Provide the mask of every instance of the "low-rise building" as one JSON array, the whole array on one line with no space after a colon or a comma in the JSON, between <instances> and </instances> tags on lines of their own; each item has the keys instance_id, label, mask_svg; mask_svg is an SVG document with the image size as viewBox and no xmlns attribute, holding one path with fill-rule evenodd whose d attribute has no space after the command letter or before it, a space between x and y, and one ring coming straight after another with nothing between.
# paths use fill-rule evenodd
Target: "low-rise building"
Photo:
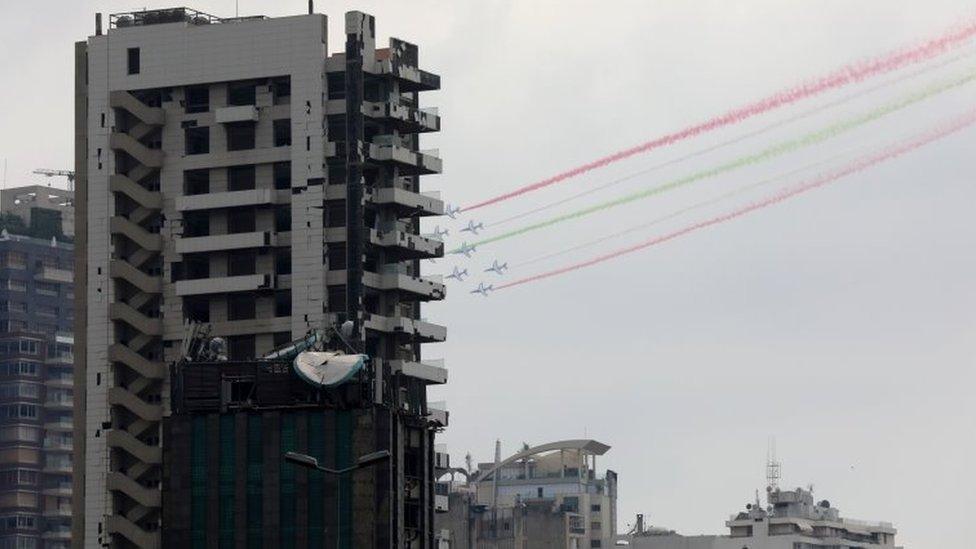
<instances>
[{"instance_id":1,"label":"low-rise building","mask_svg":"<svg viewBox=\"0 0 976 549\"><path fill-rule=\"evenodd\" d=\"M652 530L636 532L618 539L616 545L626 545L634 549L887 549L896 549L895 540L896 529L890 523L861 521L841 517L839 510L825 500L815 502L812 491L798 488L789 492L777 489L767 490L768 505L764 509L758 501L747 505L745 510L732 515L726 523L729 530L728 535L684 536L668 530Z\"/></svg>"},{"instance_id":2,"label":"low-rise building","mask_svg":"<svg viewBox=\"0 0 976 549\"><path fill-rule=\"evenodd\" d=\"M441 548L462 549L474 548L483 549L576 549L611 546L615 537L617 480L616 473L608 469L602 476L597 473L596 458L606 453L610 447L595 440L566 440L530 447L526 446L520 451L502 460L497 449L495 462L480 463L475 473L459 470L470 477L468 481L441 484L449 488L448 511L435 519L435 526L441 534Z\"/></svg>"}]
</instances>

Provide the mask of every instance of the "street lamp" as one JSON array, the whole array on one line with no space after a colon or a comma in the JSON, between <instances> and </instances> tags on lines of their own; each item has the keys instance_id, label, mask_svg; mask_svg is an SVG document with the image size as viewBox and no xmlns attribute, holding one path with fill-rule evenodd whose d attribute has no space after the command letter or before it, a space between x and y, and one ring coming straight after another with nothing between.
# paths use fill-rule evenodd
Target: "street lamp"
<instances>
[{"instance_id":1,"label":"street lamp","mask_svg":"<svg viewBox=\"0 0 976 549\"><path fill-rule=\"evenodd\" d=\"M338 475L344 474L360 468L370 466L390 458L391 454L388 450L382 450L361 456L354 465L340 469L334 469L322 466L318 463L318 459L309 455L296 452L287 452L285 455L285 460L297 465L318 470L329 474Z\"/></svg>"},{"instance_id":2,"label":"street lamp","mask_svg":"<svg viewBox=\"0 0 976 549\"><path fill-rule=\"evenodd\" d=\"M390 459L391 455L390 450L382 450L367 454L359 457L354 465L340 469L334 469L322 466L318 463L318 459L312 456L296 452L286 452L284 457L286 461L296 465L320 471L337 476ZM341 527L341 480L336 484L337 492L337 498L336 547L340 547Z\"/></svg>"}]
</instances>

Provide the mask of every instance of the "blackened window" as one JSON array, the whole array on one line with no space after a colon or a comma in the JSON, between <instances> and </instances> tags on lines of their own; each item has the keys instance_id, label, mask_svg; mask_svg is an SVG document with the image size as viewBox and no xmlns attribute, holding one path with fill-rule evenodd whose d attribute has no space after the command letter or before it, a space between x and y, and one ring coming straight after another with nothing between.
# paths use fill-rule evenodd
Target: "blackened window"
<instances>
[{"instance_id":1,"label":"blackened window","mask_svg":"<svg viewBox=\"0 0 976 549\"><path fill-rule=\"evenodd\" d=\"M274 189L289 189L291 186L291 162L278 162L273 164L273 169Z\"/></svg>"},{"instance_id":2,"label":"blackened window","mask_svg":"<svg viewBox=\"0 0 976 549\"><path fill-rule=\"evenodd\" d=\"M227 151L248 150L255 148L255 124L251 122L226 123L227 147Z\"/></svg>"},{"instance_id":3,"label":"blackened window","mask_svg":"<svg viewBox=\"0 0 976 549\"><path fill-rule=\"evenodd\" d=\"M344 201L339 200L337 201L330 201L326 203L326 227L344 227L346 224L346 207Z\"/></svg>"},{"instance_id":4,"label":"blackened window","mask_svg":"<svg viewBox=\"0 0 976 549\"><path fill-rule=\"evenodd\" d=\"M209 153L210 149L210 136L209 127L191 127L185 129L185 153L188 155Z\"/></svg>"},{"instance_id":5,"label":"blackened window","mask_svg":"<svg viewBox=\"0 0 976 549\"><path fill-rule=\"evenodd\" d=\"M252 232L256 230L256 213L254 207L242 207L240 208L232 208L228 210L227 219L227 232L231 234L237 233Z\"/></svg>"},{"instance_id":6,"label":"blackened window","mask_svg":"<svg viewBox=\"0 0 976 549\"><path fill-rule=\"evenodd\" d=\"M209 278L209 271L210 259L208 254L186 254L182 263L185 275L184 278L188 280L201 279Z\"/></svg>"},{"instance_id":7,"label":"blackened window","mask_svg":"<svg viewBox=\"0 0 976 549\"><path fill-rule=\"evenodd\" d=\"M185 89L185 113L200 113L209 111L209 86L192 86Z\"/></svg>"},{"instance_id":8,"label":"blackened window","mask_svg":"<svg viewBox=\"0 0 976 549\"><path fill-rule=\"evenodd\" d=\"M187 237L191 237L206 236L210 234L209 222L210 218L209 212L205 211L190 211L183 214L183 232L182 236Z\"/></svg>"},{"instance_id":9,"label":"blackened window","mask_svg":"<svg viewBox=\"0 0 976 549\"><path fill-rule=\"evenodd\" d=\"M330 243L327 250L328 264L328 270L344 270L347 264L346 249L345 244L339 243Z\"/></svg>"},{"instance_id":10,"label":"blackened window","mask_svg":"<svg viewBox=\"0 0 976 549\"><path fill-rule=\"evenodd\" d=\"M250 190L255 188L255 165L245 165L243 166L233 166L228 168L228 190L233 191Z\"/></svg>"},{"instance_id":11,"label":"blackened window","mask_svg":"<svg viewBox=\"0 0 976 549\"><path fill-rule=\"evenodd\" d=\"M275 292L275 316L280 317L291 316L292 306L291 291L288 290Z\"/></svg>"},{"instance_id":12,"label":"blackened window","mask_svg":"<svg viewBox=\"0 0 976 549\"><path fill-rule=\"evenodd\" d=\"M287 203L282 205L276 205L274 210L275 222L275 231L282 232L291 231L291 206Z\"/></svg>"},{"instance_id":13,"label":"blackened window","mask_svg":"<svg viewBox=\"0 0 976 549\"><path fill-rule=\"evenodd\" d=\"M341 312L346 310L346 286L328 286L328 307L331 312Z\"/></svg>"},{"instance_id":14,"label":"blackened window","mask_svg":"<svg viewBox=\"0 0 976 549\"><path fill-rule=\"evenodd\" d=\"M273 332L273 344L275 348L281 347L288 343L292 342L291 332L285 331L281 332Z\"/></svg>"},{"instance_id":15,"label":"blackened window","mask_svg":"<svg viewBox=\"0 0 976 549\"><path fill-rule=\"evenodd\" d=\"M256 84L252 81L247 82L235 82L228 84L228 105L235 106L254 105L256 101Z\"/></svg>"},{"instance_id":16,"label":"blackened window","mask_svg":"<svg viewBox=\"0 0 976 549\"><path fill-rule=\"evenodd\" d=\"M291 274L291 253L290 248L277 248L275 251L275 275L287 275Z\"/></svg>"},{"instance_id":17,"label":"blackened window","mask_svg":"<svg viewBox=\"0 0 976 549\"><path fill-rule=\"evenodd\" d=\"M275 147L287 146L291 145L291 119L279 119L273 121L273 142Z\"/></svg>"},{"instance_id":18,"label":"blackened window","mask_svg":"<svg viewBox=\"0 0 976 549\"><path fill-rule=\"evenodd\" d=\"M274 78L271 83L271 88L273 96L273 103L276 105L288 104L290 101L291 90L290 83L290 77L284 77Z\"/></svg>"},{"instance_id":19,"label":"blackened window","mask_svg":"<svg viewBox=\"0 0 976 549\"><path fill-rule=\"evenodd\" d=\"M140 48L127 48L127 72L131 75L140 73Z\"/></svg>"},{"instance_id":20,"label":"blackened window","mask_svg":"<svg viewBox=\"0 0 976 549\"><path fill-rule=\"evenodd\" d=\"M209 297L205 296L184 297L184 303L183 312L186 319L199 322L210 322Z\"/></svg>"},{"instance_id":21,"label":"blackened window","mask_svg":"<svg viewBox=\"0 0 976 549\"><path fill-rule=\"evenodd\" d=\"M336 72L334 73L328 73L327 79L328 99L341 99L345 98L345 72Z\"/></svg>"},{"instance_id":22,"label":"blackened window","mask_svg":"<svg viewBox=\"0 0 976 549\"><path fill-rule=\"evenodd\" d=\"M199 170L189 170L184 172L184 195L196 195L209 193L209 170L205 169Z\"/></svg>"},{"instance_id":23,"label":"blackened window","mask_svg":"<svg viewBox=\"0 0 976 549\"><path fill-rule=\"evenodd\" d=\"M228 295L227 302L228 306L227 311L227 316L228 320L244 320L256 318L256 298L254 294L244 293L232 294Z\"/></svg>"},{"instance_id":24,"label":"blackened window","mask_svg":"<svg viewBox=\"0 0 976 549\"><path fill-rule=\"evenodd\" d=\"M249 360L255 358L255 335L241 335L239 336L232 336L228 337L228 359L236 361Z\"/></svg>"},{"instance_id":25,"label":"blackened window","mask_svg":"<svg viewBox=\"0 0 976 549\"><path fill-rule=\"evenodd\" d=\"M228 257L228 269L227 267L228 276L234 276L251 275L256 273L256 265L257 255L254 250L238 250L229 252Z\"/></svg>"}]
</instances>

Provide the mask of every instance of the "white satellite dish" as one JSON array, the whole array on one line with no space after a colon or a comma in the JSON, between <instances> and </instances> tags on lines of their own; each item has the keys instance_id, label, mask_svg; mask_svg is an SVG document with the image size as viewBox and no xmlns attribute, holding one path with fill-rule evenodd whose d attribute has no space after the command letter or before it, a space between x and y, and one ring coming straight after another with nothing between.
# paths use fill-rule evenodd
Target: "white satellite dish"
<instances>
[{"instance_id":1,"label":"white satellite dish","mask_svg":"<svg viewBox=\"0 0 976 549\"><path fill-rule=\"evenodd\" d=\"M296 373L305 381L313 385L324 387L331 387L344 383L364 368L365 355L356 354L348 355L335 352L324 352L306 351L298 354L293 363Z\"/></svg>"}]
</instances>

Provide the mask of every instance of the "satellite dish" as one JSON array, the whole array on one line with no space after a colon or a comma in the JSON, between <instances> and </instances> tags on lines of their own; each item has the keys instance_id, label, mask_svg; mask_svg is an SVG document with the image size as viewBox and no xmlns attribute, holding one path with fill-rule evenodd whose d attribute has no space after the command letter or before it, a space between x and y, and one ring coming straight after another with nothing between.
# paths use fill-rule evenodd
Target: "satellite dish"
<instances>
[{"instance_id":1,"label":"satellite dish","mask_svg":"<svg viewBox=\"0 0 976 549\"><path fill-rule=\"evenodd\" d=\"M363 369L365 360L365 355L356 354L350 355L341 354L336 352L323 352L307 351L301 353L294 359L293 364L295 371L302 379L310 384L320 387L331 387L345 383Z\"/></svg>"},{"instance_id":2,"label":"satellite dish","mask_svg":"<svg viewBox=\"0 0 976 549\"><path fill-rule=\"evenodd\" d=\"M340 329L340 333L343 338L351 338L355 324L350 320L346 320L341 324Z\"/></svg>"}]
</instances>

